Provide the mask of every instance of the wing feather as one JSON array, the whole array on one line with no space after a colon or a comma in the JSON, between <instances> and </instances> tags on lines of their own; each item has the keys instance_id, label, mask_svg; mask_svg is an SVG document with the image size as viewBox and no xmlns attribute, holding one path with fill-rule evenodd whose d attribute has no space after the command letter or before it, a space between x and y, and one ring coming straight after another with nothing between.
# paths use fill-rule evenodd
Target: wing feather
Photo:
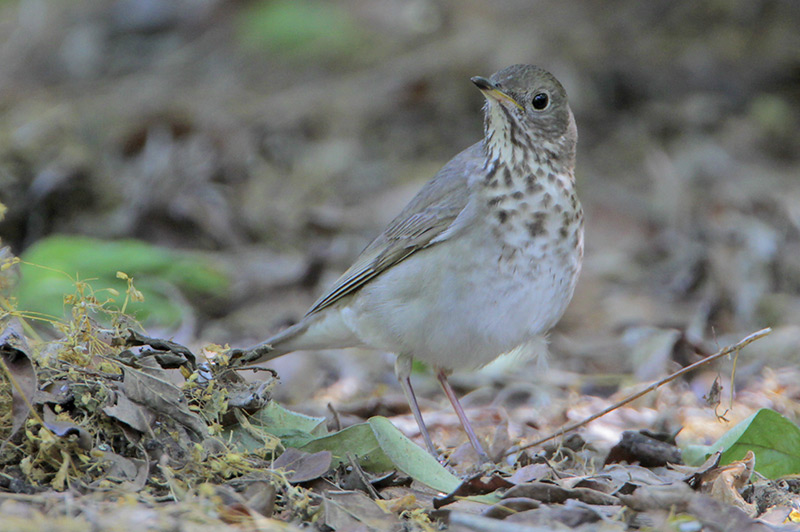
<instances>
[{"instance_id":1,"label":"wing feather","mask_svg":"<svg viewBox=\"0 0 800 532\"><path fill-rule=\"evenodd\" d=\"M323 296L314 303L306 315L310 315L320 311L358 290L376 276L420 250L446 240L443 235L464 210L469 198L469 176L481 170L484 159L481 143L477 143L456 156L427 183L407 206L388 226L385 231L369 244L352 265Z\"/></svg>"}]
</instances>

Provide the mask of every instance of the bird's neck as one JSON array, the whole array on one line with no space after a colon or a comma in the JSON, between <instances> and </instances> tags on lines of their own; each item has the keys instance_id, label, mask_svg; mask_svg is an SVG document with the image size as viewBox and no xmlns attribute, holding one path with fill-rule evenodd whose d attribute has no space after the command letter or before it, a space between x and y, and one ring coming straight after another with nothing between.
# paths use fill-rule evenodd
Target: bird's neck
<instances>
[{"instance_id":1,"label":"bird's neck","mask_svg":"<svg viewBox=\"0 0 800 532\"><path fill-rule=\"evenodd\" d=\"M499 106L492 106L486 116L483 148L485 157L485 185L489 187L503 185L507 188L512 188L512 181L523 180L530 182L532 176L553 173L566 183L570 188L574 185L575 147L575 132L567 131L564 135L551 139L537 135L527 127L522 125L515 116ZM569 126L574 127L574 119Z\"/></svg>"}]
</instances>

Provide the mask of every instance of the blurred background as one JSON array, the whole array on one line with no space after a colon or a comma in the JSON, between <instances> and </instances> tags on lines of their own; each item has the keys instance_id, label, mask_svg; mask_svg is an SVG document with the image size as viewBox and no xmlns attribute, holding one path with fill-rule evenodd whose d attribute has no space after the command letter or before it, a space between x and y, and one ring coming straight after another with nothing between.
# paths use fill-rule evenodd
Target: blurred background
<instances>
[{"instance_id":1,"label":"blurred background","mask_svg":"<svg viewBox=\"0 0 800 532\"><path fill-rule=\"evenodd\" d=\"M550 338L552 355L547 373L536 362L504 361L480 374L455 376L461 391L476 390L467 403L553 405L554 390L601 394L616 390L632 373L634 382L655 378L756 329L772 325L775 334L744 352L737 376L744 381L798 363L800 298L800 3L794 0L548 2L455 0L6 0L0 3L0 199L8 209L0 225L2 242L25 259L86 278L109 279L122 269L148 290L141 316L151 334L172 337L195 348L211 342L247 347L297 319L428 179L450 158L482 137L482 97L468 80L515 63L533 63L551 70L567 88L579 128L578 186L586 214L587 247L583 273L571 307ZM287 356L274 362L285 383L277 392L282 400L324 406L327 399L354 416L405 410L387 356L350 351ZM58 313L64 286L25 271L19 290L20 306ZM433 378L422 371L418 386L430 405L444 405ZM686 383L700 398L711 382L702 376ZM361 410L341 406L359 398Z\"/></svg>"}]
</instances>

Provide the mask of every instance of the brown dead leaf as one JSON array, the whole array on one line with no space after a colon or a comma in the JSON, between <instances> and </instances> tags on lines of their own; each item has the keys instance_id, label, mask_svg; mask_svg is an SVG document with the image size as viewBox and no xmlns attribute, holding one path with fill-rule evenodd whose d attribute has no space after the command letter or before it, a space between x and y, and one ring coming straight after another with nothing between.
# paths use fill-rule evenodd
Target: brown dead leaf
<instances>
[{"instance_id":1,"label":"brown dead leaf","mask_svg":"<svg viewBox=\"0 0 800 532\"><path fill-rule=\"evenodd\" d=\"M490 517L496 519L504 519L509 516L517 513L534 509L539 508L542 504L533 499L523 497L507 498L499 503L491 506L481 514L486 517Z\"/></svg>"},{"instance_id":2,"label":"brown dead leaf","mask_svg":"<svg viewBox=\"0 0 800 532\"><path fill-rule=\"evenodd\" d=\"M700 466L684 479L691 487L698 489L708 474L717 468L721 458L722 451L716 451ZM687 466L682 466L677 469L689 472L692 470Z\"/></svg>"},{"instance_id":3,"label":"brown dead leaf","mask_svg":"<svg viewBox=\"0 0 800 532\"><path fill-rule=\"evenodd\" d=\"M746 502L740 493L752 475L755 464L755 454L749 450L743 459L724 466L712 469L704 473L697 487L702 492L707 493L713 498L722 502L739 508L751 517L757 515L757 505Z\"/></svg>"},{"instance_id":4,"label":"brown dead leaf","mask_svg":"<svg viewBox=\"0 0 800 532\"><path fill-rule=\"evenodd\" d=\"M557 530L569 530L573 529L591 531L600 530L607 532L628 530L623 524L610 522L612 516L618 514L621 509L617 506L593 506L584 504L577 501L569 500L562 505L544 505L538 508L519 512L509 516L505 521L510 528L513 524L526 526L528 530L544 531ZM604 526L585 526L605 520ZM556 523L563 525L557 528Z\"/></svg>"},{"instance_id":5,"label":"brown dead leaf","mask_svg":"<svg viewBox=\"0 0 800 532\"><path fill-rule=\"evenodd\" d=\"M268 377L254 381L247 382L240 380L227 379L225 386L228 392L228 404L230 408L238 408L250 411L255 411L265 406L270 400L272 395L271 390L278 381L274 374Z\"/></svg>"},{"instance_id":6,"label":"brown dead leaf","mask_svg":"<svg viewBox=\"0 0 800 532\"><path fill-rule=\"evenodd\" d=\"M275 460L272 467L275 469L284 469L287 473L287 480L291 483L300 483L309 481L320 477L330 470L332 459L332 455L330 451L322 451L315 453L309 453L290 447Z\"/></svg>"},{"instance_id":7,"label":"brown dead leaf","mask_svg":"<svg viewBox=\"0 0 800 532\"><path fill-rule=\"evenodd\" d=\"M654 467L663 466L669 463L682 463L681 451L673 444L662 441L642 432L624 431L620 440L610 451L604 464L626 462L630 464L638 463L644 467Z\"/></svg>"},{"instance_id":8,"label":"brown dead leaf","mask_svg":"<svg viewBox=\"0 0 800 532\"><path fill-rule=\"evenodd\" d=\"M359 525L370 531L398 531L403 530L403 526L400 520L396 515L386 512L374 501L360 491L342 491L340 492L329 492L325 494L323 501L323 515L321 522L335 530L358 530Z\"/></svg>"},{"instance_id":9,"label":"brown dead leaf","mask_svg":"<svg viewBox=\"0 0 800 532\"><path fill-rule=\"evenodd\" d=\"M171 341L148 337L137 332L132 329L128 329L128 336L125 340L127 346L142 346L147 345L163 353L152 353L155 355L161 357L161 366L167 368L179 367L181 365L188 365L193 371L196 367L196 356L186 347ZM173 356L168 356L168 353L173 353Z\"/></svg>"},{"instance_id":10,"label":"brown dead leaf","mask_svg":"<svg viewBox=\"0 0 800 532\"><path fill-rule=\"evenodd\" d=\"M139 471L135 462L130 459L111 451L97 451L99 457L103 461L107 463L107 468L103 480L106 479L119 482L124 481L129 481L135 479Z\"/></svg>"},{"instance_id":11,"label":"brown dead leaf","mask_svg":"<svg viewBox=\"0 0 800 532\"><path fill-rule=\"evenodd\" d=\"M576 488L568 489L555 484L544 482L531 482L514 486L503 495L503 499L520 497L532 499L545 503L562 503L569 499L574 499L587 504L606 505L614 505L620 502L615 496L588 488Z\"/></svg>"},{"instance_id":12,"label":"brown dead leaf","mask_svg":"<svg viewBox=\"0 0 800 532\"><path fill-rule=\"evenodd\" d=\"M689 503L697 493L687 485L681 482L664 485L638 486L630 494L622 493L618 493L617 498L630 508L636 511L662 510L682 512L687 508Z\"/></svg>"},{"instance_id":13,"label":"brown dead leaf","mask_svg":"<svg viewBox=\"0 0 800 532\"><path fill-rule=\"evenodd\" d=\"M30 349L22 331L22 325L15 317L6 322L4 329L0 333L0 359L6 378L10 380L12 397L12 429L6 440L10 440L19 430L23 425L28 416L37 387L37 380L35 370L30 357Z\"/></svg>"},{"instance_id":14,"label":"brown dead leaf","mask_svg":"<svg viewBox=\"0 0 800 532\"><path fill-rule=\"evenodd\" d=\"M47 404L54 404L63 405L74 400L74 395L70 387L70 382L66 379L58 379L49 383L42 388L37 390L34 397L34 403L38 405Z\"/></svg>"},{"instance_id":15,"label":"brown dead leaf","mask_svg":"<svg viewBox=\"0 0 800 532\"><path fill-rule=\"evenodd\" d=\"M151 431L151 426L155 419L155 415L150 411L139 404L131 400L123 393L114 393L115 403L104 407L103 411L105 414L122 422L134 429L142 433L146 433Z\"/></svg>"},{"instance_id":16,"label":"brown dead leaf","mask_svg":"<svg viewBox=\"0 0 800 532\"><path fill-rule=\"evenodd\" d=\"M246 505L262 515L269 518L273 515L275 508L275 502L277 491L274 485L266 481L253 481L248 485L243 494Z\"/></svg>"},{"instance_id":17,"label":"brown dead leaf","mask_svg":"<svg viewBox=\"0 0 800 532\"><path fill-rule=\"evenodd\" d=\"M704 525L704 529L723 532L767 532L780 530L786 532L798 529L794 526L784 527L772 527L749 516L739 508L731 506L723 502L702 494L697 494L690 502L686 511L698 519Z\"/></svg>"},{"instance_id":18,"label":"brown dead leaf","mask_svg":"<svg viewBox=\"0 0 800 532\"><path fill-rule=\"evenodd\" d=\"M512 484L520 484L528 482L541 480L551 472L551 467L546 464L530 464L519 468L509 477L505 479Z\"/></svg>"},{"instance_id":19,"label":"brown dead leaf","mask_svg":"<svg viewBox=\"0 0 800 532\"><path fill-rule=\"evenodd\" d=\"M43 408L43 418L44 424L54 435L64 438L73 435L77 435L77 443L81 449L88 450L92 448L92 435L84 428L71 421L65 420L60 420L56 418L56 414L46 404Z\"/></svg>"},{"instance_id":20,"label":"brown dead leaf","mask_svg":"<svg viewBox=\"0 0 800 532\"><path fill-rule=\"evenodd\" d=\"M451 493L443 497L433 499L433 505L435 509L441 508L461 498L477 495L481 495L491 493L499 489L504 489L513 487L515 485L496 474L488 478L477 475L465 480Z\"/></svg>"},{"instance_id":21,"label":"brown dead leaf","mask_svg":"<svg viewBox=\"0 0 800 532\"><path fill-rule=\"evenodd\" d=\"M122 392L127 395L130 400L145 406L158 414L166 416L182 424L202 438L207 436L207 426L199 416L189 410L184 396L180 389L166 379L166 372L160 368L147 367L147 372L126 366L123 366L123 373Z\"/></svg>"},{"instance_id":22,"label":"brown dead leaf","mask_svg":"<svg viewBox=\"0 0 800 532\"><path fill-rule=\"evenodd\" d=\"M138 492L144 488L148 479L150 471L150 461L147 453L143 453L144 459L137 459L131 458L130 461L136 466L136 474L134 478L130 480L123 480L119 485L120 489L133 493Z\"/></svg>"}]
</instances>

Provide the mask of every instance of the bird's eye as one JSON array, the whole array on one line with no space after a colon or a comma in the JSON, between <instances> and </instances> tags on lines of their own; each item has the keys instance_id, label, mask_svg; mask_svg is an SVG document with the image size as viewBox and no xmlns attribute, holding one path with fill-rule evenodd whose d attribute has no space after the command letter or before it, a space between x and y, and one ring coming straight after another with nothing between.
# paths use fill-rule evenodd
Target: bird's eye
<instances>
[{"instance_id":1,"label":"bird's eye","mask_svg":"<svg viewBox=\"0 0 800 532\"><path fill-rule=\"evenodd\" d=\"M548 105L549 101L549 96L545 93L537 93L531 100L533 108L537 110L541 110L545 109Z\"/></svg>"}]
</instances>

